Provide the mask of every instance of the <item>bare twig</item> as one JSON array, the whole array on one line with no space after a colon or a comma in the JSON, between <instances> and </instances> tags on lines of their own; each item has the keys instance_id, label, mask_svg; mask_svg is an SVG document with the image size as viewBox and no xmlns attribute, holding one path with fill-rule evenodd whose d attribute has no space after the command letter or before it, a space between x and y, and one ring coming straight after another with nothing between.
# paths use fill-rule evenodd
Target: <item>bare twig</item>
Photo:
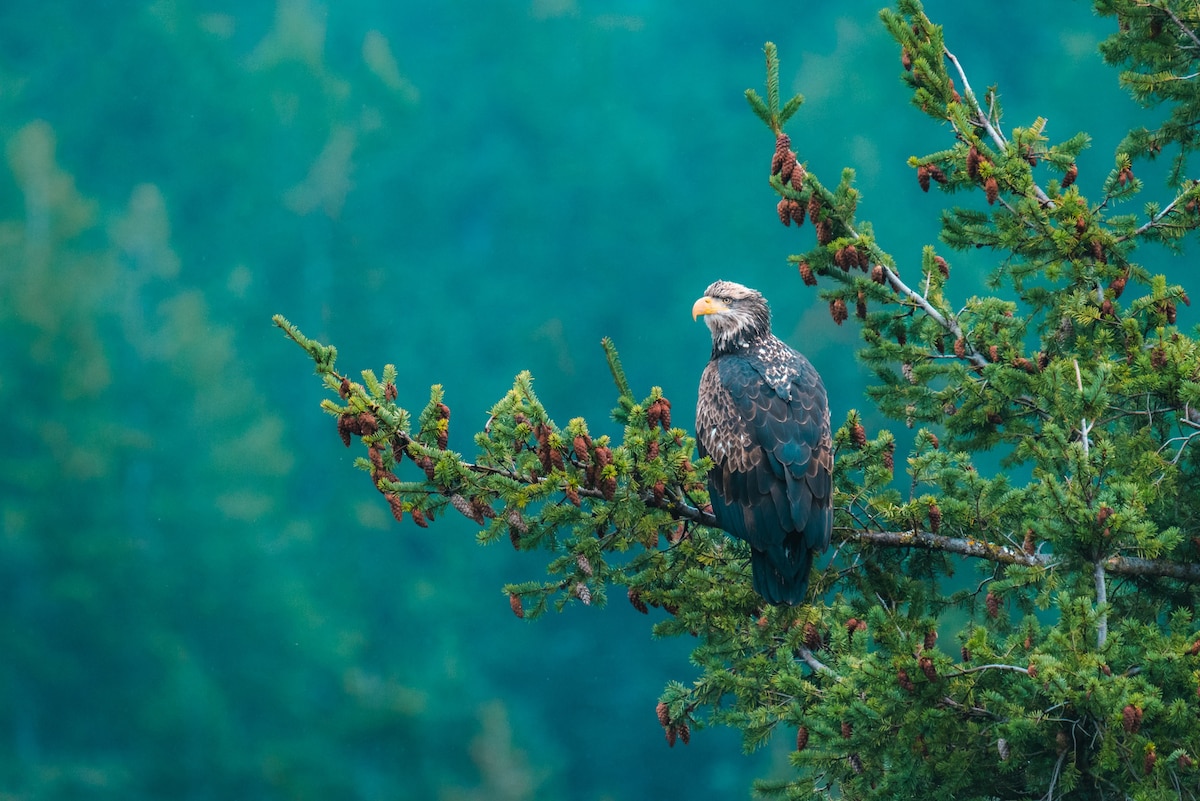
<instances>
[{"instance_id":1,"label":"bare twig","mask_svg":"<svg viewBox=\"0 0 1200 801\"><path fill-rule=\"evenodd\" d=\"M1096 607L1102 607L1107 604L1106 572L1103 562L1096 561L1093 572L1096 594ZM1098 616L1097 625L1097 649L1104 647L1107 637L1107 612L1102 610Z\"/></svg>"},{"instance_id":2,"label":"bare twig","mask_svg":"<svg viewBox=\"0 0 1200 801\"><path fill-rule=\"evenodd\" d=\"M944 47L944 54L954 67L963 85L964 91L964 96L977 113L977 122L982 126L993 143L1002 150L1006 149L1008 143L1002 132L993 125L990 112L984 112L977 99L971 87L965 71L956 56ZM1045 192L1034 182L1033 191L1040 204L1050 207L1054 205Z\"/></svg>"},{"instance_id":3,"label":"bare twig","mask_svg":"<svg viewBox=\"0 0 1200 801\"><path fill-rule=\"evenodd\" d=\"M818 660L808 648L804 646L799 646L796 650L796 654L810 667L815 671L827 674L836 678L837 674L830 668Z\"/></svg>"},{"instance_id":4,"label":"bare twig","mask_svg":"<svg viewBox=\"0 0 1200 801\"><path fill-rule=\"evenodd\" d=\"M1190 38L1199 48L1200 46L1200 40L1195 32L1184 24L1165 3L1156 7L1168 15L1183 34Z\"/></svg>"},{"instance_id":5,"label":"bare twig","mask_svg":"<svg viewBox=\"0 0 1200 801\"><path fill-rule=\"evenodd\" d=\"M964 669L949 673L943 674L947 678L951 678L987 670L1007 670L1026 674L1030 673L1027 667L1023 667L1003 664L987 664Z\"/></svg>"},{"instance_id":6,"label":"bare twig","mask_svg":"<svg viewBox=\"0 0 1200 801\"><path fill-rule=\"evenodd\" d=\"M1085 458L1089 455L1089 436L1091 428L1085 416L1081 421L1081 426L1080 430L1083 450ZM1078 390L1082 397L1083 392L1083 387L1081 374L1078 359L1073 359L1074 366Z\"/></svg>"},{"instance_id":7,"label":"bare twig","mask_svg":"<svg viewBox=\"0 0 1200 801\"><path fill-rule=\"evenodd\" d=\"M860 531L837 529L841 536L885 547L909 547L940 551L984 559L999 564L1014 564L1047 569L1057 567L1059 563L1052 555L1038 553L1030 555L1016 549L971 538L956 538L915 530L900 532L878 531ZM1106 573L1132 577L1173 579L1190 583L1200 583L1200 563L1184 563L1128 556L1113 556L1099 561Z\"/></svg>"},{"instance_id":8,"label":"bare twig","mask_svg":"<svg viewBox=\"0 0 1200 801\"><path fill-rule=\"evenodd\" d=\"M930 303L924 296L907 286L900 278L898 274L888 267L883 266L883 273L886 280L893 290L904 297L919 308L939 325L958 339L965 339L964 335L955 318L945 316ZM979 367L985 366L990 362L982 355L972 347L965 356L966 360Z\"/></svg>"}]
</instances>

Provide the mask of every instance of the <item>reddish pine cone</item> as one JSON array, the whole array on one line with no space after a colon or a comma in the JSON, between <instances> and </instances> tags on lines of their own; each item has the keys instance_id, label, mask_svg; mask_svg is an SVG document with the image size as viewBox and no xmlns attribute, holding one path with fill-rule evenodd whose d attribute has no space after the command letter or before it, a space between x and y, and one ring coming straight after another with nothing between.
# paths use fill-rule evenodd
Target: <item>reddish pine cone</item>
<instances>
[{"instance_id":1,"label":"reddish pine cone","mask_svg":"<svg viewBox=\"0 0 1200 801\"><path fill-rule=\"evenodd\" d=\"M989 176L984 185L987 202L991 205L995 203L999 196L999 186L995 176Z\"/></svg>"},{"instance_id":2,"label":"reddish pine cone","mask_svg":"<svg viewBox=\"0 0 1200 801\"><path fill-rule=\"evenodd\" d=\"M917 176L919 185L923 192L928 192L930 187L930 175L928 165L921 165L918 167Z\"/></svg>"},{"instance_id":3,"label":"reddish pine cone","mask_svg":"<svg viewBox=\"0 0 1200 801\"><path fill-rule=\"evenodd\" d=\"M627 591L627 597L631 605L639 612L643 614L648 614L648 608L646 603L640 598L640 592L631 586Z\"/></svg>"},{"instance_id":4,"label":"reddish pine cone","mask_svg":"<svg viewBox=\"0 0 1200 801\"><path fill-rule=\"evenodd\" d=\"M1143 715L1142 710L1138 707L1132 705L1128 705L1124 707L1122 714L1122 722L1124 730L1128 733L1133 734L1139 730Z\"/></svg>"},{"instance_id":5,"label":"reddish pine cone","mask_svg":"<svg viewBox=\"0 0 1200 801\"><path fill-rule=\"evenodd\" d=\"M1078 173L1078 169L1076 164L1072 163L1067 170L1063 177L1061 185L1062 189L1065 189L1071 186L1076 180Z\"/></svg>"},{"instance_id":6,"label":"reddish pine cone","mask_svg":"<svg viewBox=\"0 0 1200 801\"><path fill-rule=\"evenodd\" d=\"M999 606L999 599L995 594L990 591L987 594L985 602L986 610L989 617L995 618L998 616Z\"/></svg>"},{"instance_id":7,"label":"reddish pine cone","mask_svg":"<svg viewBox=\"0 0 1200 801\"><path fill-rule=\"evenodd\" d=\"M864 426L860 423L855 423L854 427L851 430L851 439L852 443L857 450L865 447L867 440Z\"/></svg>"},{"instance_id":8,"label":"reddish pine cone","mask_svg":"<svg viewBox=\"0 0 1200 801\"><path fill-rule=\"evenodd\" d=\"M841 325L844 321L848 319L848 312L846 304L843 299L838 298L830 302L830 309L831 317L837 325Z\"/></svg>"},{"instance_id":9,"label":"reddish pine cone","mask_svg":"<svg viewBox=\"0 0 1200 801\"><path fill-rule=\"evenodd\" d=\"M813 623L809 622L804 624L804 638L805 646L811 650L815 650L819 649L822 643L819 633L816 627Z\"/></svg>"},{"instance_id":10,"label":"reddish pine cone","mask_svg":"<svg viewBox=\"0 0 1200 801\"><path fill-rule=\"evenodd\" d=\"M966 160L966 165L968 176L973 180L978 180L980 176L979 171L980 164L982 163L983 159L976 146L972 145L969 150Z\"/></svg>"},{"instance_id":11,"label":"reddish pine cone","mask_svg":"<svg viewBox=\"0 0 1200 801\"><path fill-rule=\"evenodd\" d=\"M807 727L802 726L798 729L796 741L796 751L803 751L807 747L809 739L809 731Z\"/></svg>"},{"instance_id":12,"label":"reddish pine cone","mask_svg":"<svg viewBox=\"0 0 1200 801\"><path fill-rule=\"evenodd\" d=\"M520 597L514 593L510 593L510 606L516 617L521 618L525 617L522 603Z\"/></svg>"},{"instance_id":13,"label":"reddish pine cone","mask_svg":"<svg viewBox=\"0 0 1200 801\"><path fill-rule=\"evenodd\" d=\"M816 278L810 266L807 262L800 262L799 267L799 271L804 284L808 286L815 286L817 282Z\"/></svg>"}]
</instances>

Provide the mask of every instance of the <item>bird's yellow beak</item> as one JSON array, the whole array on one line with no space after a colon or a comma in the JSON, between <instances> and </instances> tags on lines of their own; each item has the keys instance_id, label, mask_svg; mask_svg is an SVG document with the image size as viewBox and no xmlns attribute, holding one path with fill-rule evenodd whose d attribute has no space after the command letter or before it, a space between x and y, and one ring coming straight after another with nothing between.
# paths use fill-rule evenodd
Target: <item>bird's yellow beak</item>
<instances>
[{"instance_id":1,"label":"bird's yellow beak","mask_svg":"<svg viewBox=\"0 0 1200 801\"><path fill-rule=\"evenodd\" d=\"M726 305L708 296L703 296L695 302L692 308L692 315L694 321L700 316L708 315L725 311L729 308Z\"/></svg>"}]
</instances>

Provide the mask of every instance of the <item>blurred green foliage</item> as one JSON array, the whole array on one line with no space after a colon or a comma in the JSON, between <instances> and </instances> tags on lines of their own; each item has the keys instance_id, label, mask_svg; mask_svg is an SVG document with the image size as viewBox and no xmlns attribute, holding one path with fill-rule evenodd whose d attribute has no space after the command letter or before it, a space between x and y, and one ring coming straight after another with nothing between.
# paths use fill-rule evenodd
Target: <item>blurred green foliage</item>
<instances>
[{"instance_id":1,"label":"blurred green foliage","mask_svg":"<svg viewBox=\"0 0 1200 801\"><path fill-rule=\"evenodd\" d=\"M815 167L859 166L860 211L895 251L915 253L937 230L905 213L923 199L903 161L923 148L926 124L895 90L895 55L868 2L799 10L759 1L716 9L542 0L523 2L233 4L163 0L96 5L65 0L0 8L0 365L0 739L0 793L13 798L621 798L742 793L751 776L786 771L786 747L743 759L734 737L715 732L668 752L652 710L661 686L687 663L684 644L651 644L627 612L573 613L526 630L494 587L541 572L521 555L461 548L476 527L467 520L427 538L399 529L350 465L328 420L313 410L319 389L296 377L296 361L266 320L282 308L310 333L337 342L351 363L397 362L406 399L441 380L455 409L483 409L529 368L548 407L602 421L611 405L599 337L615 336L634 386L662 385L683 428L709 340L685 315L697 292L718 276L757 286L773 300L780 335L801 346L838 389L833 417L862 404L863 375L843 354L855 334L831 327L781 257L794 242L772 218L759 123L746 113L741 90L760 81L760 43L773 38L790 57L784 92L804 91L809 101L791 129ZM1090 130L1104 170L1135 106L1103 79L1095 49L1105 28L1078 2L1049 19L1033 4L946 3L928 3L952 35L985 44L999 25L1026 44L1022 54L979 46L971 71L1005 87L1007 111L1024 120L1046 113L1057 132ZM451 430L451 445L465 449L483 418Z\"/></svg>"}]
</instances>

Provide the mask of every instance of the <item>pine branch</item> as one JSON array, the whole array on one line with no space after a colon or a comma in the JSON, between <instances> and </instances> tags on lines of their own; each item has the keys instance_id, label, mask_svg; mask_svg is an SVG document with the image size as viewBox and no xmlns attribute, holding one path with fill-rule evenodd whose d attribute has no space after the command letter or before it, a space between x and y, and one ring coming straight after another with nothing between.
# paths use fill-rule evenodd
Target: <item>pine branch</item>
<instances>
[{"instance_id":1,"label":"pine branch","mask_svg":"<svg viewBox=\"0 0 1200 801\"><path fill-rule=\"evenodd\" d=\"M1045 554L1031 554L1009 547L974 539L949 537L924 531L899 531L836 529L835 533L841 538L879 546L899 548L913 548L950 553L987 560L997 564L1051 569L1061 565L1061 560ZM1147 578L1167 578L1191 584L1200 583L1200 563L1187 563L1127 556L1113 556L1095 563L1105 572L1117 575Z\"/></svg>"}]
</instances>

